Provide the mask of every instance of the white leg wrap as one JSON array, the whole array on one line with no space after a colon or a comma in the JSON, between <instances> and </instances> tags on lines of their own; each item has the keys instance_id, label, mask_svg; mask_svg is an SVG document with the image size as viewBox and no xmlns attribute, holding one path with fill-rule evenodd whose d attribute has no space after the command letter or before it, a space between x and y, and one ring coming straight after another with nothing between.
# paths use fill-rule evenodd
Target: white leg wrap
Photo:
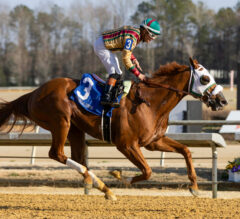
<instances>
[{"instance_id":1,"label":"white leg wrap","mask_svg":"<svg viewBox=\"0 0 240 219\"><path fill-rule=\"evenodd\" d=\"M98 188L99 187L96 175L92 172L90 171L88 171L88 172L91 177L93 181L93 185Z\"/></svg>"},{"instance_id":2,"label":"white leg wrap","mask_svg":"<svg viewBox=\"0 0 240 219\"><path fill-rule=\"evenodd\" d=\"M66 165L76 170L80 173L84 174L86 172L87 168L84 166L76 162L69 158L68 158L66 162Z\"/></svg>"},{"instance_id":3,"label":"white leg wrap","mask_svg":"<svg viewBox=\"0 0 240 219\"><path fill-rule=\"evenodd\" d=\"M89 171L88 172L91 177L93 181L93 186L98 189L102 191L105 186L105 185L93 172Z\"/></svg>"}]
</instances>

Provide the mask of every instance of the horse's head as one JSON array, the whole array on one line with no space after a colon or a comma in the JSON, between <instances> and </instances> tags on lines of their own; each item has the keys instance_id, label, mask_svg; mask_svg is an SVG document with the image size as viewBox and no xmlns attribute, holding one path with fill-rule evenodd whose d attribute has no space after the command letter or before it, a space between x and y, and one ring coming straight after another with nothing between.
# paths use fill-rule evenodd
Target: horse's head
<instances>
[{"instance_id":1,"label":"horse's head","mask_svg":"<svg viewBox=\"0 0 240 219\"><path fill-rule=\"evenodd\" d=\"M189 58L191 67L191 76L189 86L189 91L193 96L198 98L209 107L214 111L221 110L224 106L228 104L222 92L223 88L219 85L217 85L214 79L207 69L206 69L195 60L191 58Z\"/></svg>"}]
</instances>

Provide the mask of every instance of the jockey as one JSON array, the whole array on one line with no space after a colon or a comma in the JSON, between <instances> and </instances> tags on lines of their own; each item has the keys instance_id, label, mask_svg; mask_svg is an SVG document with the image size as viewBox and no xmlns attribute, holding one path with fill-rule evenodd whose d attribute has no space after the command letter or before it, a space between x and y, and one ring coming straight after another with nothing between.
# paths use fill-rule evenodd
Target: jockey
<instances>
[{"instance_id":1,"label":"jockey","mask_svg":"<svg viewBox=\"0 0 240 219\"><path fill-rule=\"evenodd\" d=\"M143 71L142 70L137 59L132 53L134 49L140 42L144 42L148 43L152 40L156 38L161 32L160 24L154 19L150 18L144 20L140 26L140 28L136 28L131 26L126 26L116 29L109 31L103 32L101 36L96 40L94 44L94 48L95 54L99 57L101 61L104 65L109 75L108 78L107 84L105 87L104 93L102 97L101 104L111 106L111 93L112 89L115 85L116 81L120 79L122 74L117 56L112 52L118 51L122 51L122 56L123 62L126 68L130 71L142 81L146 80L145 79L145 75L140 73L139 70Z\"/></svg>"}]
</instances>

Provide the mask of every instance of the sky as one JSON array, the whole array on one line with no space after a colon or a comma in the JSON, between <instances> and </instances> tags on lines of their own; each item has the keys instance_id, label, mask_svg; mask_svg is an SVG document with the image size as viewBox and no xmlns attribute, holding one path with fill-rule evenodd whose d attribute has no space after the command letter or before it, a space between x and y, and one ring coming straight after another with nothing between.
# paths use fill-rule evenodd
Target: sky
<instances>
[{"instance_id":1,"label":"sky","mask_svg":"<svg viewBox=\"0 0 240 219\"><path fill-rule=\"evenodd\" d=\"M55 4L56 4L61 7L66 8L70 6L72 4L71 3L79 1L86 1L84 0L7 0L9 1L4 0L0 0L0 5L8 5L12 8L16 6L16 5L23 4L27 6L32 9L35 9L42 5ZM213 11L218 11L220 8L225 7L234 7L237 3L240 0L201 0L203 2L211 9L215 10ZM100 3L98 2L102 0L91 0L91 1ZM194 3L197 3L199 0L193 0ZM122 0L118 0L120 1Z\"/></svg>"},{"instance_id":2,"label":"sky","mask_svg":"<svg viewBox=\"0 0 240 219\"><path fill-rule=\"evenodd\" d=\"M224 7L224 8L228 7L232 7L236 6L236 5L239 0L201 0L203 2L211 9L215 10L213 11L218 11L219 9ZM195 3L197 3L199 0L191 0Z\"/></svg>"}]
</instances>

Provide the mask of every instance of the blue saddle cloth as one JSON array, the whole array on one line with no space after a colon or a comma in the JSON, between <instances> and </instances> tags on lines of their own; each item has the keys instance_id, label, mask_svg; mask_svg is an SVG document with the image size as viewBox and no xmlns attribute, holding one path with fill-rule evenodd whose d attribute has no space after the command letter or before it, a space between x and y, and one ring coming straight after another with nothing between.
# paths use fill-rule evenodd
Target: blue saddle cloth
<instances>
[{"instance_id":1,"label":"blue saddle cloth","mask_svg":"<svg viewBox=\"0 0 240 219\"><path fill-rule=\"evenodd\" d=\"M99 82L101 79L96 76L97 75L85 73L82 77L79 84L73 91L69 98L75 102L75 103L83 108L89 112L90 112L96 115L101 116L103 111L103 107L100 103L102 94L103 94L104 90L103 86L100 86ZM111 117L113 108L112 108L105 114L109 117ZM116 101L120 102L122 95L123 94L119 95ZM101 81L102 84L105 81Z\"/></svg>"}]
</instances>

